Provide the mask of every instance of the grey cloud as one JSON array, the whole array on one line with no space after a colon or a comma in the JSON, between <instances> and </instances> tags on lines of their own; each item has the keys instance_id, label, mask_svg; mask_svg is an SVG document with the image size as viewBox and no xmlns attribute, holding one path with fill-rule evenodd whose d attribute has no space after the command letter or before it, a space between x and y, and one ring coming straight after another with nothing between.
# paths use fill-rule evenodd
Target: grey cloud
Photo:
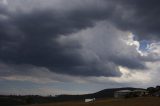
<instances>
[{"instance_id":1,"label":"grey cloud","mask_svg":"<svg viewBox=\"0 0 160 106\"><path fill-rule=\"evenodd\" d=\"M95 27L83 32L84 38L88 40L81 41L83 42L83 46L87 49L85 50L88 51L90 50L89 55L85 56L88 57L89 57L93 59L95 58L95 60L100 61L103 63L114 63L116 67L118 66L122 66L127 67L131 69L141 69L143 70L147 68L145 65L145 63L142 58L142 56L138 53L137 48L136 46L130 46L126 44L128 33L119 30L111 24L107 22L103 21L105 22L98 23ZM126 38L126 42L125 40ZM92 55L93 54L95 55Z\"/></svg>"},{"instance_id":2,"label":"grey cloud","mask_svg":"<svg viewBox=\"0 0 160 106\"><path fill-rule=\"evenodd\" d=\"M159 38L159 19L160 17L158 13L160 12L159 5L160 4L159 0L140 0L142 1L136 0L125 0L121 1L113 0L98 0L100 1L92 0L83 0L83 2L79 0L70 0L66 2L65 0L55 0L53 1L49 0L45 1L41 0L29 0L25 1L25 0L22 1L18 0L13 0L15 1L9 0L10 3L9 7L13 10L18 8L19 10L23 11L30 9L30 11L34 10L55 9L58 14L73 15L70 17L74 16L74 20L76 15L76 17L77 21L81 21L82 18L86 20L86 22L90 21L94 19L98 19L102 20L106 19L113 23L116 26L121 30L130 31L137 35L140 40L145 39L150 39L150 38L154 39Z\"/></svg>"},{"instance_id":3,"label":"grey cloud","mask_svg":"<svg viewBox=\"0 0 160 106\"><path fill-rule=\"evenodd\" d=\"M108 34L104 42L108 41L105 48L104 44L96 46L92 41L92 51L96 54L98 53L100 60L96 58L90 61L86 59L88 58L83 53L84 48L90 48L86 45L84 46L82 41L78 39L76 43L74 40L72 40L64 45L60 44L58 40L61 36L72 36L69 34L74 34L88 28L94 27L96 22L103 20L106 20L119 29L125 31L130 31L136 34L140 39L144 39L152 37L159 37L155 35L159 33L158 17L160 17L156 14L158 10L157 3L154 3L155 8L152 12L152 6L149 5L149 8L145 8L151 3L147 0L144 0L139 3L139 1L109 1L111 0L106 1L102 0L97 3L96 1L90 5L91 0L86 1L85 7L81 5L77 5L79 2L74 6L72 7L66 12L64 8L69 9L62 3L64 7L58 11L58 7L55 8L48 4L49 8L43 8L42 4L39 9L37 5L38 1L34 1L31 7L31 11L24 11L25 7L23 8L25 1L21 4L19 0L16 1L15 5L9 4L8 7L4 7L0 12L0 14L5 15L10 18L3 20L0 19L0 60L6 63L13 64L29 64L33 65L47 68L54 72L64 74L86 76L120 76L121 74L117 67L119 65L126 67L133 68L137 68L144 69L145 65L138 57L138 53L126 54L136 50L134 47L132 51L126 47L125 51L129 51L127 53L123 53L117 57L116 53L120 51L119 43L123 43L116 40L118 36L116 35ZM100 42L103 41L103 37L100 38ZM19 4L21 7L15 7ZM140 5L141 4L145 4L144 7ZM32 2L28 4L25 4L29 6ZM10 10L14 8L14 12ZM157 19L152 18L156 16ZM95 42L99 42L97 39ZM102 46L102 48L99 52L99 50ZM115 51L112 49L118 49ZM61 3L58 5L62 6ZM55 6L53 2L52 4ZM149 36L154 35L156 36Z\"/></svg>"},{"instance_id":4,"label":"grey cloud","mask_svg":"<svg viewBox=\"0 0 160 106\"><path fill-rule=\"evenodd\" d=\"M94 20L100 20L109 15L103 16L101 12L97 17L97 14L87 14L92 10L86 11L82 10L75 10L65 16L61 14L59 16L53 9L52 11L47 9L42 11L34 11L30 13L16 13L10 14L9 20L6 20L6 23L1 23L2 30L1 31L1 43L0 48L1 46L0 59L4 62L10 64L28 64L45 67L49 69L54 72L63 74L89 76L119 76L120 72L115 68L114 64L101 65L97 64L95 66L89 63L86 63L84 59L79 51L82 47L80 42L70 42L70 44L64 45L59 44L57 40L61 35L67 35L79 31L88 27L92 27L94 24ZM98 13L101 10L97 10Z\"/></svg>"},{"instance_id":5,"label":"grey cloud","mask_svg":"<svg viewBox=\"0 0 160 106\"><path fill-rule=\"evenodd\" d=\"M119 4L121 7L121 9L117 11L121 13L119 16L115 17L113 17L113 23L119 28L123 30L128 30L132 32L138 36L138 39L142 40L145 39L149 40L154 39L155 41L158 37L159 39L159 33L160 26L159 21L160 15L158 13L160 12L160 8L159 7L160 1L158 0L152 0L154 1L148 0L140 0L142 1L136 0L125 0L121 1L112 1L116 4Z\"/></svg>"},{"instance_id":6,"label":"grey cloud","mask_svg":"<svg viewBox=\"0 0 160 106\"><path fill-rule=\"evenodd\" d=\"M141 60L137 58L139 57L134 58L130 57L123 56L125 57L119 56L121 57L112 56L114 57L110 57L111 61L114 61L115 63L115 64L119 65L133 69L143 69L141 70L146 69L145 63Z\"/></svg>"}]
</instances>

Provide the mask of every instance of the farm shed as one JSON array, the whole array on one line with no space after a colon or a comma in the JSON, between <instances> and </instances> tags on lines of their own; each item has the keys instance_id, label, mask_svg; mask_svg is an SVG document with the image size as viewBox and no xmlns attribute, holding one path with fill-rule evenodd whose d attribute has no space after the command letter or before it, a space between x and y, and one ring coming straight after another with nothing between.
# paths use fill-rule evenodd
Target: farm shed
<instances>
[{"instance_id":1,"label":"farm shed","mask_svg":"<svg viewBox=\"0 0 160 106\"><path fill-rule=\"evenodd\" d=\"M146 90L141 90L137 89L139 90L132 90L134 91L128 90L124 90L116 91L114 94L115 99L116 98L120 98L131 97L136 97L145 96L149 94Z\"/></svg>"},{"instance_id":2,"label":"farm shed","mask_svg":"<svg viewBox=\"0 0 160 106\"><path fill-rule=\"evenodd\" d=\"M134 91L128 90L118 90L120 91L116 91L114 94L114 97L117 98L124 98L128 95Z\"/></svg>"}]
</instances>

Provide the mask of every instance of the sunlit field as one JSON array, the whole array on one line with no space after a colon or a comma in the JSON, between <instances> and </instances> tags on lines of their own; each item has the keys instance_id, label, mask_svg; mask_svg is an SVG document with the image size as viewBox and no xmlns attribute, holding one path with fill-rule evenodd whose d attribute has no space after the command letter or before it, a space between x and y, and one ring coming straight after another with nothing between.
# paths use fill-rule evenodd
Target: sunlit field
<instances>
[{"instance_id":1,"label":"sunlit field","mask_svg":"<svg viewBox=\"0 0 160 106\"><path fill-rule=\"evenodd\" d=\"M121 99L108 99L98 100L94 102L87 103L81 102L83 101L79 102L70 102L56 103L42 104L26 105L27 106L160 106L160 98L158 97L140 97L138 98Z\"/></svg>"}]
</instances>

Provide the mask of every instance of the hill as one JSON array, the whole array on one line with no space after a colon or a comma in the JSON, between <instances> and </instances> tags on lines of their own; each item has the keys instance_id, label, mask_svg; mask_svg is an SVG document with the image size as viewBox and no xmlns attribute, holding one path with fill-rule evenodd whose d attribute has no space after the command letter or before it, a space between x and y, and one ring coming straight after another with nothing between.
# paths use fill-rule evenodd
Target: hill
<instances>
[{"instance_id":1,"label":"hill","mask_svg":"<svg viewBox=\"0 0 160 106\"><path fill-rule=\"evenodd\" d=\"M134 90L143 89L141 88L136 88L126 87L124 88L116 88L106 89L99 91L95 93L90 94L78 95L60 95L55 98L56 101L63 101L78 100L84 100L86 98L110 98L114 97L114 93L115 91L124 90Z\"/></svg>"},{"instance_id":2,"label":"hill","mask_svg":"<svg viewBox=\"0 0 160 106\"><path fill-rule=\"evenodd\" d=\"M45 103L58 102L75 101L84 101L84 99L89 98L94 98L98 99L105 98L112 98L114 96L114 92L120 90L131 90L142 89L140 88L133 88L128 87L124 88L120 88L106 89L105 89L95 93L90 94L78 95L59 95L54 97L52 96L45 97L36 95L31 95L21 96L17 96L13 95L7 96L1 95L0 98L0 105L3 106L14 106L24 104L30 104L39 103L37 104Z\"/></svg>"}]
</instances>

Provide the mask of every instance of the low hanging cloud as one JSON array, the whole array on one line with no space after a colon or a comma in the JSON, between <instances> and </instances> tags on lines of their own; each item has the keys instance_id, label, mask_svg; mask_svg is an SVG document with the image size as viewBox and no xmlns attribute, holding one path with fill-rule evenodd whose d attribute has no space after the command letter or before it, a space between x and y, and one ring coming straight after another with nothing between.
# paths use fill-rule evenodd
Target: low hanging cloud
<instances>
[{"instance_id":1,"label":"low hanging cloud","mask_svg":"<svg viewBox=\"0 0 160 106\"><path fill-rule=\"evenodd\" d=\"M92 76L116 76L121 74L117 71L115 64L109 63L102 65L100 63L93 65L89 63L85 63L84 59L79 51L81 50L82 46L80 42L76 42L72 41L64 45L60 45L56 40L62 35L68 36L69 34L77 32L88 27L92 27L95 23L91 21L99 20L105 17L101 13L98 17L93 14L87 14L90 10L86 12L83 10L79 10L79 8L72 12L67 14L61 14L59 15L56 11L47 9L42 11L38 10L27 13L23 12L12 12L6 7L3 9L6 11L3 15L9 18L1 21L1 25L3 29L1 32L1 50L0 57L1 61L10 64L29 64L41 67L45 67L49 69L54 72L65 74L73 75ZM102 9L94 9L98 12ZM113 68L116 72L112 72ZM83 17L80 16L83 15Z\"/></svg>"},{"instance_id":2,"label":"low hanging cloud","mask_svg":"<svg viewBox=\"0 0 160 106\"><path fill-rule=\"evenodd\" d=\"M121 66L126 67L132 69L146 69L145 62L137 49L137 45L127 45L128 31L134 33L139 39L137 40L152 38L158 38L159 30L158 19L159 15L156 15L158 6L156 2L153 4L156 9L155 12L150 12L146 7L150 2L147 0L143 0L139 3L144 5L144 7L138 4L138 2L130 1L119 2L107 0L109 1L102 0L98 1L94 0L84 0L85 3L78 1L69 0L67 4L65 0L56 0L52 1L50 0L46 3L44 1L32 0L23 1L17 0L13 3L14 1L8 0L7 4L0 4L0 51L0 61L5 64L21 65L25 64L30 65L37 67L42 67L46 68L50 71L55 73L80 76L104 76L108 77L121 76L122 74L118 67ZM152 19L155 14L157 19ZM22 73L26 73L22 69ZM133 6L130 4L134 4Z\"/></svg>"}]
</instances>

